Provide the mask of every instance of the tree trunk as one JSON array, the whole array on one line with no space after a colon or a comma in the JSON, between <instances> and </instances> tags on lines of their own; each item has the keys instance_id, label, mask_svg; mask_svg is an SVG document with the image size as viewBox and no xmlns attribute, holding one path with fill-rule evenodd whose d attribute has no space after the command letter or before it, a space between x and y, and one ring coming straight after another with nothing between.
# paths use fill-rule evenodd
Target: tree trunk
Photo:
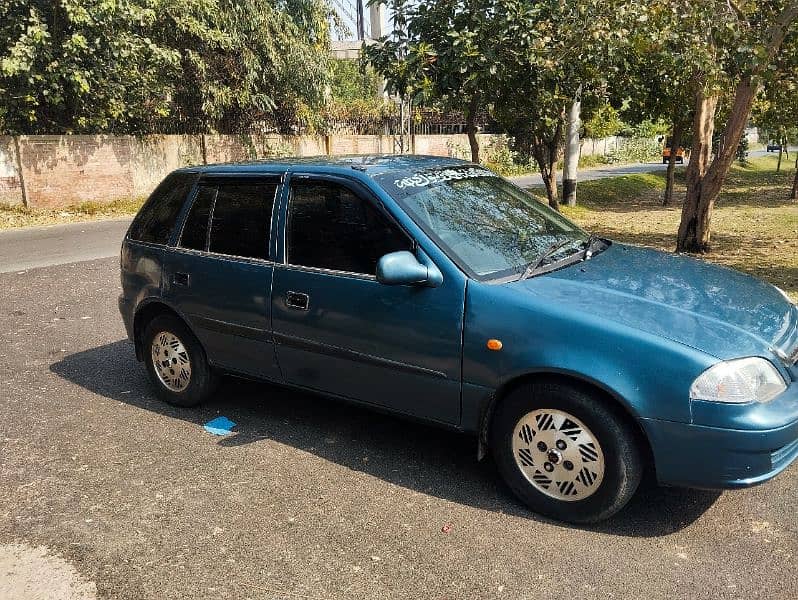
<instances>
[{"instance_id":1,"label":"tree trunk","mask_svg":"<svg viewBox=\"0 0 798 600\"><path fill-rule=\"evenodd\" d=\"M562 123L559 123L555 129L551 138L546 139L538 135L532 135L531 147L532 153L539 168L547 195L548 202L550 207L558 211L560 210L558 198L557 182L556 177L556 163L559 157L559 152L562 133Z\"/></svg>"},{"instance_id":2,"label":"tree trunk","mask_svg":"<svg viewBox=\"0 0 798 600\"><path fill-rule=\"evenodd\" d=\"M670 146L671 150L666 175L666 186L663 199L663 206L669 206L672 201L673 192L675 180L676 150L680 147L684 126L681 121L676 121L673 126Z\"/></svg>"},{"instance_id":3,"label":"tree trunk","mask_svg":"<svg viewBox=\"0 0 798 600\"><path fill-rule=\"evenodd\" d=\"M709 242L709 214L712 208L706 202L706 198L702 193L702 186L710 160L714 127L714 115L718 100L717 95L707 96L700 90L696 95L696 103L693 124L693 139L691 157L686 173L687 190L677 237L677 251L705 252Z\"/></svg>"},{"instance_id":4,"label":"tree trunk","mask_svg":"<svg viewBox=\"0 0 798 600\"><path fill-rule=\"evenodd\" d=\"M757 88L748 78L741 81L737 87L734 100L723 135L726 142L714 158L711 165L707 168L714 127L714 113L717 102L717 97L708 98L699 93L697 101L696 119L694 123L694 147L697 139L701 139L700 145L704 145L699 152L699 158L694 169L692 155L687 174L687 195L683 209L677 242L677 251L698 252L709 252L711 212L722 185L736 154L737 143L743 134ZM711 102L711 112L707 112L707 102ZM700 122L704 119L709 119L710 123Z\"/></svg>"},{"instance_id":5,"label":"tree trunk","mask_svg":"<svg viewBox=\"0 0 798 600\"><path fill-rule=\"evenodd\" d=\"M563 171L563 190L562 194L564 203L569 206L575 206L577 202L577 174L580 149L579 131L581 123L580 119L581 105L580 96L582 89L580 85L577 95L569 109L566 130L565 155Z\"/></svg>"},{"instance_id":6,"label":"tree trunk","mask_svg":"<svg viewBox=\"0 0 798 600\"><path fill-rule=\"evenodd\" d=\"M539 138L535 137L532 143L532 153L539 168L545 189L549 205L552 208L559 211L558 193L556 179L556 172L553 162L550 158L545 144Z\"/></svg>"},{"instance_id":7,"label":"tree trunk","mask_svg":"<svg viewBox=\"0 0 798 600\"><path fill-rule=\"evenodd\" d=\"M751 74L741 80L737 86L733 103L722 138L726 142L708 167L714 126L714 114L718 99L716 95L707 97L700 89L696 96L696 112L693 125L693 144L695 151L687 168L687 191L677 238L677 252L707 252L710 247L710 226L712 210L724 180L734 159L737 147L745 128L758 85L756 81L761 73L768 67L781 46L789 27L798 16L798 1L788 3L770 25L767 36L766 53Z\"/></svg>"},{"instance_id":8,"label":"tree trunk","mask_svg":"<svg viewBox=\"0 0 798 600\"><path fill-rule=\"evenodd\" d=\"M792 200L798 200L798 153L796 153L795 166L796 171L794 176L792 188L790 198Z\"/></svg>"},{"instance_id":9,"label":"tree trunk","mask_svg":"<svg viewBox=\"0 0 798 600\"><path fill-rule=\"evenodd\" d=\"M481 96L480 92L475 92L471 99L467 109L466 120L466 132L468 137L471 153L471 162L478 164L479 162L479 143L476 134L476 126L475 124Z\"/></svg>"},{"instance_id":10,"label":"tree trunk","mask_svg":"<svg viewBox=\"0 0 798 600\"><path fill-rule=\"evenodd\" d=\"M780 141L779 144L778 160L777 164L776 173L780 172L781 165L783 152L783 145Z\"/></svg>"}]
</instances>

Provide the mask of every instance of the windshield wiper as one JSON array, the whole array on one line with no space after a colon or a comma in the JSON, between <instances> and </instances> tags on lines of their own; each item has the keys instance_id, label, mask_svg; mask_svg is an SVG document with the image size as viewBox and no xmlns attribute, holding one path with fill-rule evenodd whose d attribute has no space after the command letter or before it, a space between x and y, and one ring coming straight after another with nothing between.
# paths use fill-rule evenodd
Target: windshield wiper
<instances>
[{"instance_id":1,"label":"windshield wiper","mask_svg":"<svg viewBox=\"0 0 798 600\"><path fill-rule=\"evenodd\" d=\"M528 279L543 263L547 259L557 252L559 250L573 241L572 239L567 239L561 241L555 242L548 247L537 259L529 264L522 275L520 280Z\"/></svg>"},{"instance_id":2,"label":"windshield wiper","mask_svg":"<svg viewBox=\"0 0 798 600\"><path fill-rule=\"evenodd\" d=\"M599 237L592 233L591 233L585 243L583 248L584 256L583 255L584 260L589 260L594 254L593 250L593 246L598 242L603 241Z\"/></svg>"}]
</instances>

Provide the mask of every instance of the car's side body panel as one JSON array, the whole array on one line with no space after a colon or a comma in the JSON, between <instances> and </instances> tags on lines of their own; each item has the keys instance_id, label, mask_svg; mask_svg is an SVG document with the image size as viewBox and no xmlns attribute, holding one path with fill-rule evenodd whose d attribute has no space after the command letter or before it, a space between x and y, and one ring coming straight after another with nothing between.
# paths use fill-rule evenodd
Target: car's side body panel
<instances>
[{"instance_id":1,"label":"car's side body panel","mask_svg":"<svg viewBox=\"0 0 798 600\"><path fill-rule=\"evenodd\" d=\"M456 426L460 421L460 403L462 320L466 278L456 271L448 269L439 287L389 286L377 282L374 276L284 264L285 226L288 196L283 193L279 245L281 257L276 267L272 299L272 319L278 358L286 382L342 396L420 418ZM339 174L304 172L290 175L292 180L332 181L358 191L360 197L377 205L382 204L369 182ZM308 304L305 308L292 307L291 294L301 294ZM395 214L384 203L380 208L396 221Z\"/></svg>"},{"instance_id":2,"label":"car's side body panel","mask_svg":"<svg viewBox=\"0 0 798 600\"><path fill-rule=\"evenodd\" d=\"M275 354L271 328L270 294L274 267L271 262L251 259L208 255L196 252L173 249L165 263L163 293L164 299L186 316L189 325L201 342L211 364L229 370L272 380L280 380L280 373ZM180 274L187 275L190 280L181 284L177 278Z\"/></svg>"}]
</instances>

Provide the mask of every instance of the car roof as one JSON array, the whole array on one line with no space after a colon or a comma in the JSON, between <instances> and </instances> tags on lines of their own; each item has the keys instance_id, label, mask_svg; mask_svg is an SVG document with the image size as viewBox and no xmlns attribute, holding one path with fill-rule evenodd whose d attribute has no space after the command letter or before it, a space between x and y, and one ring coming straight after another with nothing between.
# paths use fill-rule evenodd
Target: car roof
<instances>
[{"instance_id":1,"label":"car roof","mask_svg":"<svg viewBox=\"0 0 798 600\"><path fill-rule=\"evenodd\" d=\"M186 172L214 174L215 173L268 173L277 171L282 172L287 170L298 171L338 173L345 171L357 170L371 176L400 171L411 172L432 168L439 168L471 164L466 161L454 158L423 155L400 155L383 154L379 155L359 155L273 158L261 160L213 164L188 167L178 170Z\"/></svg>"}]
</instances>

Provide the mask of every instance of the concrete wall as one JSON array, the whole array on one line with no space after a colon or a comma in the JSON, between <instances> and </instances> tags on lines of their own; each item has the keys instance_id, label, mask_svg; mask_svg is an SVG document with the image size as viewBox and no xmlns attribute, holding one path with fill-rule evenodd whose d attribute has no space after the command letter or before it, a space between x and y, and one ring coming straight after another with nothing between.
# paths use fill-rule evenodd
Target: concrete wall
<instances>
[{"instance_id":1,"label":"concrete wall","mask_svg":"<svg viewBox=\"0 0 798 600\"><path fill-rule=\"evenodd\" d=\"M74 135L70 136L0 136L0 203L15 205L25 204L35 208L50 208L63 207L89 201L105 203L124 198L146 196L172 170L189 165L250 160L279 156L302 156L392 153L401 151L397 136L351 135L311 136L249 135L208 135L128 136ZM465 157L470 156L467 135L416 135L411 146L416 154ZM480 134L480 144L485 149L503 136ZM600 152L604 145L600 144L596 151Z\"/></svg>"}]
</instances>

